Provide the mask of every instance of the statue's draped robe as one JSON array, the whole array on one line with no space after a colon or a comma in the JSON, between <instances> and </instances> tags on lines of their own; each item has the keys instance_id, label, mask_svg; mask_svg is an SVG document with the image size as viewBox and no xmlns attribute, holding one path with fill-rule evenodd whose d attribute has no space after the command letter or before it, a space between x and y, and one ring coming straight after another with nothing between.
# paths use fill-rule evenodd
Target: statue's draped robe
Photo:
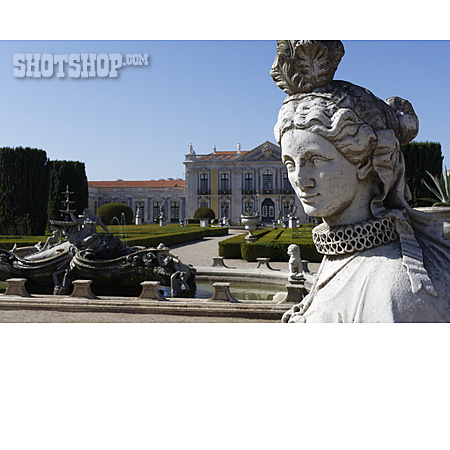
<instances>
[{"instance_id":1,"label":"statue's draped robe","mask_svg":"<svg viewBox=\"0 0 450 450\"><path fill-rule=\"evenodd\" d=\"M450 322L450 264L448 251L438 247L433 240L421 234L416 234L416 238L422 249L424 257L424 265L439 296L433 296L423 287L417 294L413 293L408 273L403 263L399 240L364 251L341 256L325 256L320 267L316 282L308 296L302 301L301 305L309 306L303 314L293 314L289 322L382 322L386 323L399 322Z\"/></svg>"}]
</instances>

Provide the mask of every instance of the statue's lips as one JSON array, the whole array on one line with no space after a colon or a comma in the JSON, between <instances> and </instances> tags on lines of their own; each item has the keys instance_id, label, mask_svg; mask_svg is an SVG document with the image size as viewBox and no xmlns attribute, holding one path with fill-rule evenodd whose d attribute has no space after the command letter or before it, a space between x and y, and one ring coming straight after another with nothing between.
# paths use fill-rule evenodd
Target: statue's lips
<instances>
[{"instance_id":1,"label":"statue's lips","mask_svg":"<svg viewBox=\"0 0 450 450\"><path fill-rule=\"evenodd\" d=\"M303 203L310 204L308 203L313 203L315 200L320 194L318 193L314 194L310 194L300 195L299 197L302 202Z\"/></svg>"}]
</instances>

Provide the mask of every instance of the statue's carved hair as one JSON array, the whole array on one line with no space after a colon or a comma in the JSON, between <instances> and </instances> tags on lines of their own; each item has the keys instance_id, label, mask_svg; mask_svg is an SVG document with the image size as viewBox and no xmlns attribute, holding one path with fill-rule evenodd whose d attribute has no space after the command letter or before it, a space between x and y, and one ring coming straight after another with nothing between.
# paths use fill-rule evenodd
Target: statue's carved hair
<instances>
[{"instance_id":1,"label":"statue's carved hair","mask_svg":"<svg viewBox=\"0 0 450 450\"><path fill-rule=\"evenodd\" d=\"M413 139L418 133L418 120L410 102L396 97L391 97L384 102L365 89L347 82L337 81L332 81L328 85L308 93L292 95L286 99L280 111L275 129L275 137L280 144L283 133L290 129L300 129L319 134L334 144L340 152L353 163L359 162L375 151L376 131L389 129L393 131L400 144L406 143Z\"/></svg>"}]
</instances>

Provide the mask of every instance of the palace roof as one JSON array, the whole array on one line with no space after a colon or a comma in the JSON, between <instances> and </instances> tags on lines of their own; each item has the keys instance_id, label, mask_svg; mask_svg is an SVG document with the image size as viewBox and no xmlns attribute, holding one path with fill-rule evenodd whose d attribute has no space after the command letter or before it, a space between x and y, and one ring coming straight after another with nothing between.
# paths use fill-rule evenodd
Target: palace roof
<instances>
[{"instance_id":1,"label":"palace roof","mask_svg":"<svg viewBox=\"0 0 450 450\"><path fill-rule=\"evenodd\" d=\"M104 188L145 188L158 189L173 188L184 188L186 183L184 179L170 179L149 180L139 181L133 180L127 181L121 179L114 181L88 181L89 186L93 187Z\"/></svg>"}]
</instances>

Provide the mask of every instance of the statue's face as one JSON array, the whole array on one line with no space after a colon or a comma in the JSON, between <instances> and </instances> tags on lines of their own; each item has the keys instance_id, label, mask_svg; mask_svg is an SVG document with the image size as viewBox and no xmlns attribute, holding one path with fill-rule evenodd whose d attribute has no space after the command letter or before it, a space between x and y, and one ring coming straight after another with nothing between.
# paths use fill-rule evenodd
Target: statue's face
<instances>
[{"instance_id":1,"label":"statue's face","mask_svg":"<svg viewBox=\"0 0 450 450\"><path fill-rule=\"evenodd\" d=\"M327 218L338 218L350 207L358 206L354 204L361 184L358 178L358 168L338 152L334 145L321 136L307 131L299 130L288 130L281 139L282 158L288 172L289 179L306 212L309 216Z\"/></svg>"}]
</instances>

